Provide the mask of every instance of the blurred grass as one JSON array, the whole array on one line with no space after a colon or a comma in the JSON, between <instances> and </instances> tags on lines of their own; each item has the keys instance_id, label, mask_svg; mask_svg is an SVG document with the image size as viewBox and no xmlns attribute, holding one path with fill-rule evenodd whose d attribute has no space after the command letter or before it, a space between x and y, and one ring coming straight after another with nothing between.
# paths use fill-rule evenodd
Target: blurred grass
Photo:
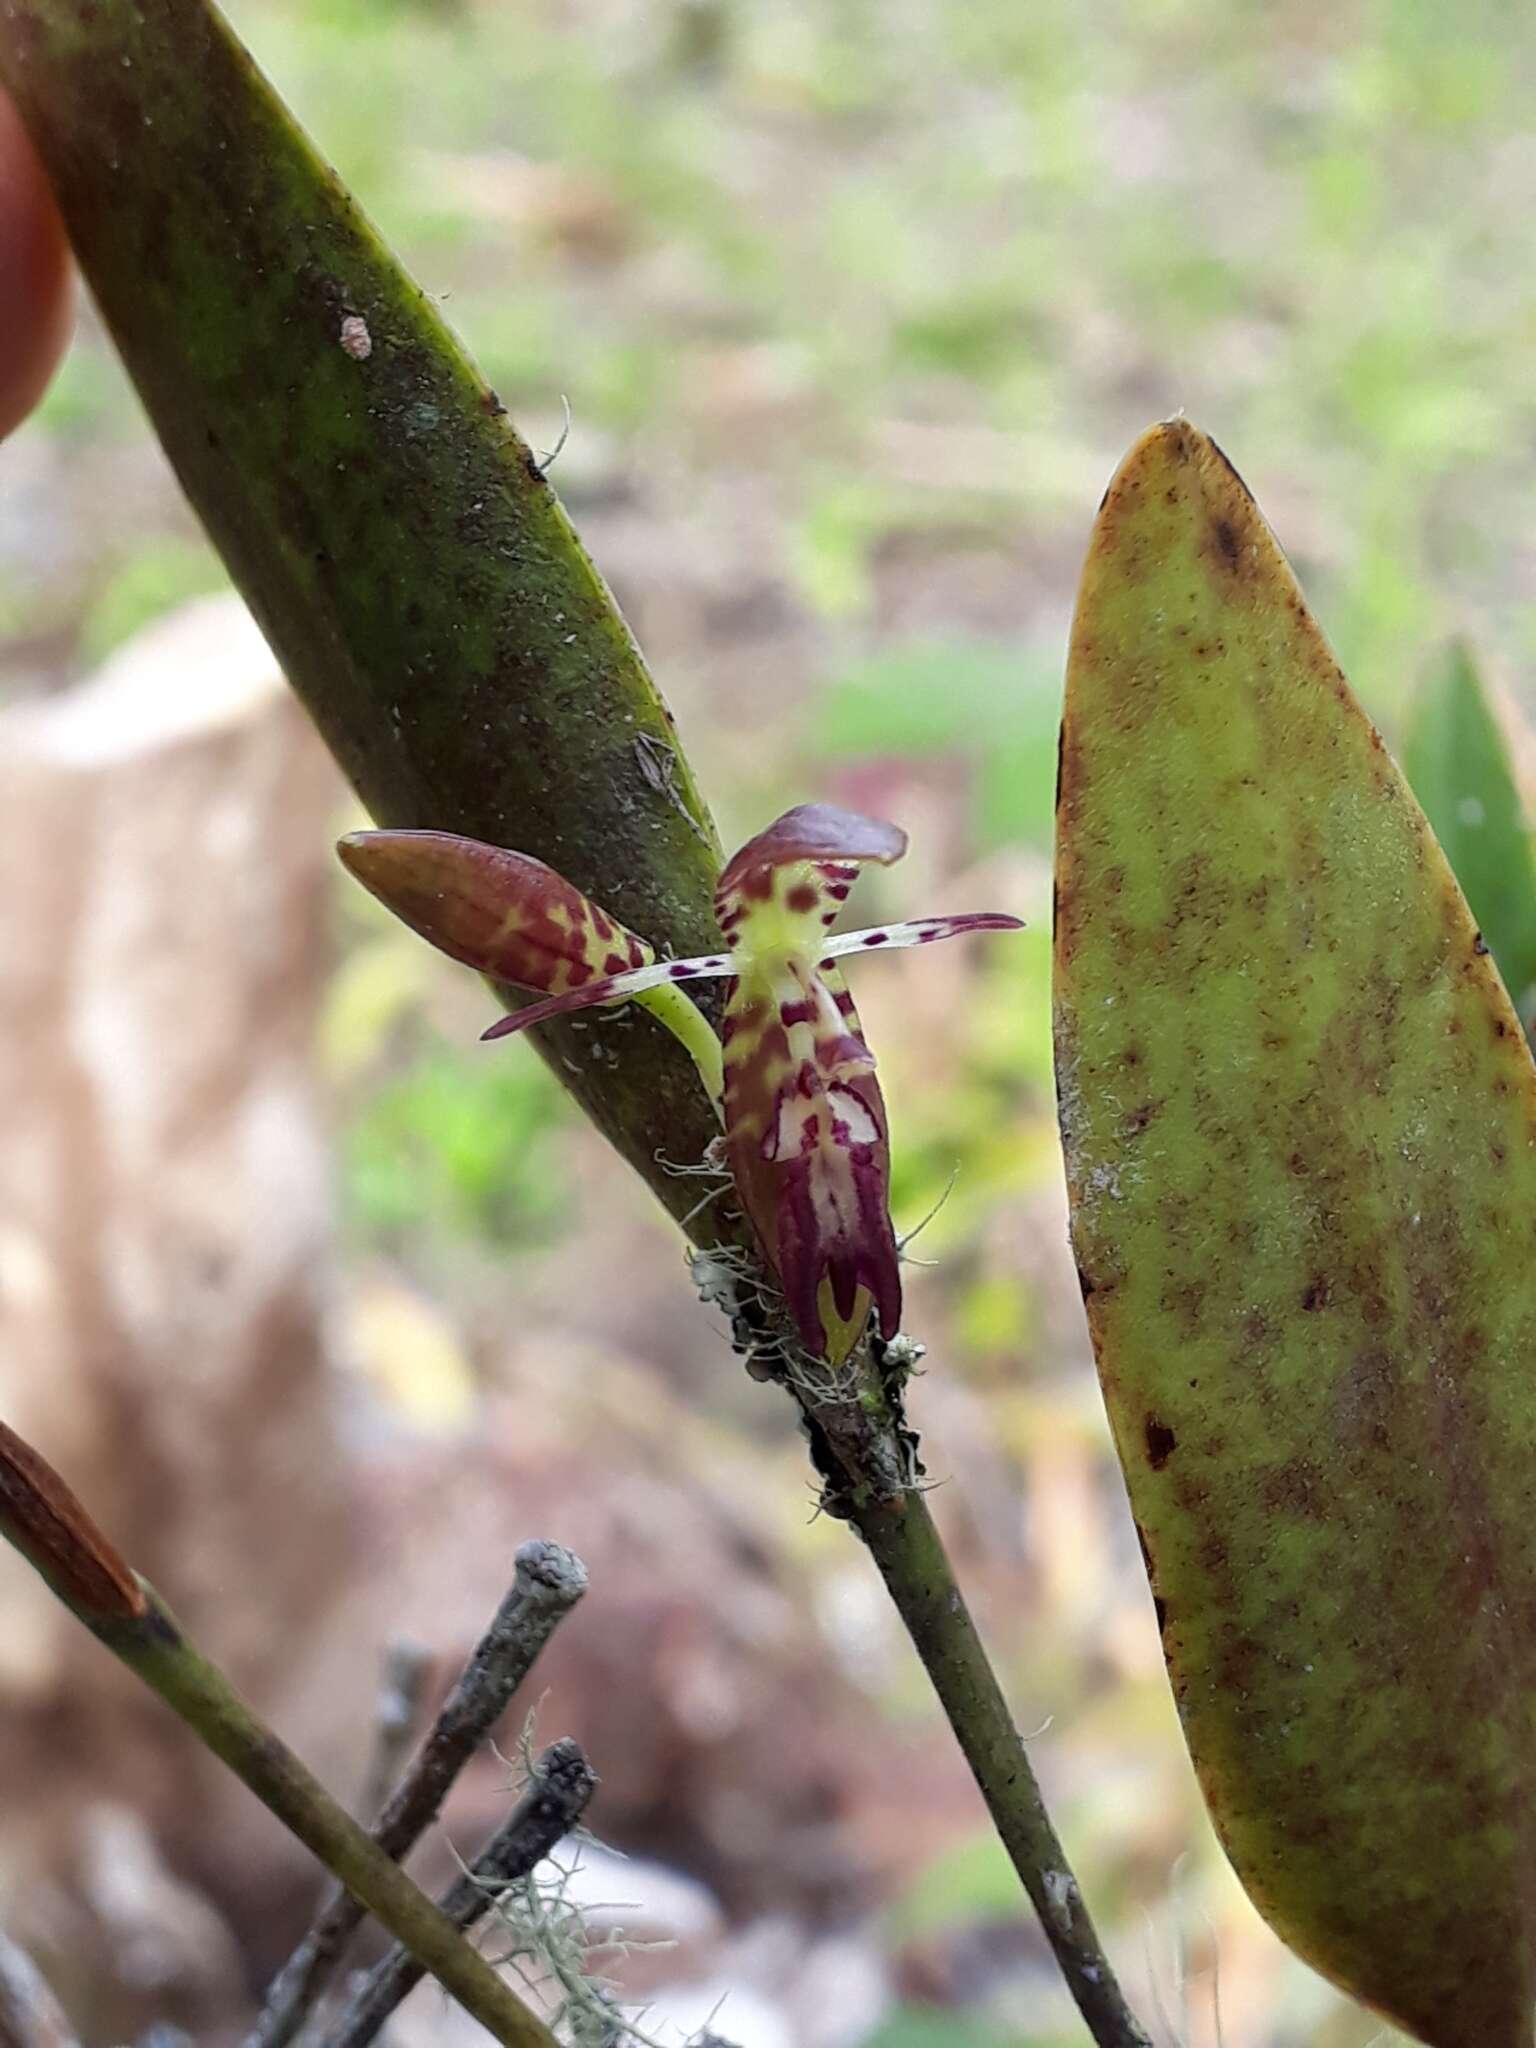
<instances>
[{"instance_id":1,"label":"blurred grass","mask_svg":"<svg viewBox=\"0 0 1536 2048\"><path fill-rule=\"evenodd\" d=\"M1358 688L1392 734L1432 648L1470 621L1501 673L1520 679L1536 650L1533 594L1536 292L1528 226L1536 176L1536 16L1500 1L1354 0L1218 7L1214 0L765 0L571 0L237 0L234 21L542 446L569 396L576 426L554 479L641 631L726 823L750 831L780 803L817 793L892 810L915 828L910 866L865 886L874 915L995 903L1030 916L1022 940L868 969L857 988L894 1107L897 1213L905 1229L954 1188L913 1251L945 1262L912 1289L945 1357L939 1444L996 1464L967 1481L977 1554L999 1573L992 1617L1025 1700L1045 1696L1076 1731L1066 1816L1099 1892L1159 1899L1195 1821L1075 1317L1055 1296L1062 1235L1048 1078L1048 853L1061 642L1092 508L1120 452L1147 421L1182 407L1216 434L1261 496ZM488 1263L571 1230L570 1115L551 1076L520 1049L477 1049L480 992L349 905L325 1048L339 1103L348 1242L429 1286L467 1252ZM123 377L88 330L31 428L1 459L0 635L76 668L220 574L146 442ZM1190 1890L1220 1932L1232 2041L1361 2044L1373 2032L1277 1957L1201 1833ZM964 1842L935 1860L895 1911L905 1939L934 1933L933 1909L1007 1912L982 1851ZM930 2015L916 2002L870 2048L990 2048L1022 2025ZM0 690L36 681L0 644ZM1169 1778L1129 1811L1127 1787L1161 1766Z\"/></svg>"},{"instance_id":2,"label":"blurred grass","mask_svg":"<svg viewBox=\"0 0 1536 2048\"><path fill-rule=\"evenodd\" d=\"M592 0L560 11L516 0L481 7L402 0L241 0L235 21L520 409L553 413L569 393L581 434L617 436L621 465L717 466L733 438L715 386L732 362L782 429L750 453L780 523L781 571L804 603L880 633L878 559L898 532L964 551L981 532L1029 565L1059 608L1094 495L1121 447L1148 418L1183 406L1217 433L1276 510L1364 694L1390 714L1402 699L1423 646L1474 603L1499 640L1523 649L1534 621L1516 566L1536 401L1525 369L1536 326L1524 230L1536 159L1527 113L1536 72L1536 26L1522 10L1484 0L1447 12L1414 0L1220 9L1208 0L977 7L944 0L880 7L849 0L739 10L705 0ZM78 351L44 411L49 431L69 443L127 432L121 384L93 349Z\"/></svg>"},{"instance_id":3,"label":"blurred grass","mask_svg":"<svg viewBox=\"0 0 1536 2048\"><path fill-rule=\"evenodd\" d=\"M342 895L341 953L325 1015L321 1055L342 1109L339 1151L340 1193L353 1247L361 1254L385 1254L408 1269L440 1277L456 1249L493 1259L549 1243L569 1217L570 1189L562 1167L560 1135L572 1118L556 1079L540 1061L477 1046L474 1031L495 1015L491 998L471 977L453 969L359 892L347 888Z\"/></svg>"}]
</instances>

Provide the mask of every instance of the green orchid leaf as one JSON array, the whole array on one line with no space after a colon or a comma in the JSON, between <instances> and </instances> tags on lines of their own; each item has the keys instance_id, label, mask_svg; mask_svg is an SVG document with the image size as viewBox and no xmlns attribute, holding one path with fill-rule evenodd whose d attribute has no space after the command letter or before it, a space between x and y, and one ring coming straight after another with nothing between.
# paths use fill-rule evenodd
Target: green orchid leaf
<instances>
[{"instance_id":1,"label":"green orchid leaf","mask_svg":"<svg viewBox=\"0 0 1536 2048\"><path fill-rule=\"evenodd\" d=\"M1143 1542L1185 1733L1219 1833L1259 1910L1314 1968L1437 2048L1529 2048L1536 1963L1536 1519L1530 1508L1536 1464L1536 1073L1509 1002L1441 850L1320 635L1275 540L1217 447L1182 421L1144 437L1105 495L1083 580L1071 646L1059 792L1056 954L1057 1070L1076 1256L1110 1418Z\"/></svg>"},{"instance_id":2,"label":"green orchid leaf","mask_svg":"<svg viewBox=\"0 0 1536 2048\"><path fill-rule=\"evenodd\" d=\"M1536 864L1511 763L1509 746L1469 648L1459 643L1448 649L1418 695L1404 748L1404 769L1476 917L1517 1010L1529 1031L1536 1008Z\"/></svg>"}]
</instances>

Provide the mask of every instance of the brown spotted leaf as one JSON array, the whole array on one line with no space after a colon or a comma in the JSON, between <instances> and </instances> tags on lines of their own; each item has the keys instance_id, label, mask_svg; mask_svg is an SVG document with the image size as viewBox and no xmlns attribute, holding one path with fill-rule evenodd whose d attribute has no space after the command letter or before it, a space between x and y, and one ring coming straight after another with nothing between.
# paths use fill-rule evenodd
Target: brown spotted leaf
<instances>
[{"instance_id":1,"label":"brown spotted leaf","mask_svg":"<svg viewBox=\"0 0 1536 2048\"><path fill-rule=\"evenodd\" d=\"M1176 421L1151 431L1131 453L1100 509L1074 623L1062 741L1056 951L1058 1081L1077 1258L1108 1409L1144 1543L1182 1722L1217 1828L1250 1894L1281 1935L1319 1971L1438 2048L1530 2048L1536 1944L1536 1729L1536 1070L1456 884L1408 789L1357 705L1246 489L1209 439Z\"/></svg>"}]
</instances>

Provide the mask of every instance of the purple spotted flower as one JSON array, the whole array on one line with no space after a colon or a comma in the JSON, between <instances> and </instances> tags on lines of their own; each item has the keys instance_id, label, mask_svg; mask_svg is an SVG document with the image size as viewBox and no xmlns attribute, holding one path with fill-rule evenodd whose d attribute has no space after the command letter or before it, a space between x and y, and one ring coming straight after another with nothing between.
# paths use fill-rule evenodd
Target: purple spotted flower
<instances>
[{"instance_id":1,"label":"purple spotted flower","mask_svg":"<svg viewBox=\"0 0 1536 2048\"><path fill-rule=\"evenodd\" d=\"M737 1192L809 1353L836 1365L855 1345L873 1308L887 1337L900 1327L901 1293L898 1254L889 1211L889 1142L885 1107L868 1047L836 960L854 953L919 945L980 929L1017 929L1021 920L998 913L972 913L836 934L832 929L862 865L898 861L908 842L900 828L825 804L789 810L733 856L719 879L715 908L727 951L682 961L664 961L542 864L445 834L362 833L342 842L342 857L360 880L431 942L485 973L546 993L548 998L503 1018L484 1035L494 1039L587 1006L635 998L654 1011L687 1045L723 1112L726 1155ZM732 979L723 1026L723 1088L719 1043L684 988L712 976Z\"/></svg>"}]
</instances>

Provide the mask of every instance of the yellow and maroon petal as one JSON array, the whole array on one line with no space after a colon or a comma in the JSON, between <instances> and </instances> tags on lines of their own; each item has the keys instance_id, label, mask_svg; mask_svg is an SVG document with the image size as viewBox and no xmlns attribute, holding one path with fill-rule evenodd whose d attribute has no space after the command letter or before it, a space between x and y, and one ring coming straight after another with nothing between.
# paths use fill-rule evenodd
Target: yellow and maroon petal
<instances>
[{"instance_id":1,"label":"yellow and maroon petal","mask_svg":"<svg viewBox=\"0 0 1536 2048\"><path fill-rule=\"evenodd\" d=\"M803 805L790 810L741 848L723 870L716 892L716 913L722 932L733 951L771 953L804 952L815 958L838 915L860 868L867 863L889 864L901 858L907 847L906 834L894 825L828 805Z\"/></svg>"},{"instance_id":2,"label":"yellow and maroon petal","mask_svg":"<svg viewBox=\"0 0 1536 2048\"><path fill-rule=\"evenodd\" d=\"M1023 920L1008 914L978 912L911 920L885 926L868 928L837 935L824 943L821 957L823 964L835 959L866 951L895 950L923 945L982 930L1014 930L1023 928Z\"/></svg>"},{"instance_id":3,"label":"yellow and maroon petal","mask_svg":"<svg viewBox=\"0 0 1536 2048\"><path fill-rule=\"evenodd\" d=\"M431 831L393 830L350 834L338 843L339 856L355 878L416 932L451 957L501 982L556 996L645 967L655 959L654 949L543 863L531 857L455 835Z\"/></svg>"},{"instance_id":4,"label":"yellow and maroon petal","mask_svg":"<svg viewBox=\"0 0 1536 2048\"><path fill-rule=\"evenodd\" d=\"M725 1094L727 1153L737 1191L782 1287L801 1338L809 1352L839 1364L860 1336L873 1302L888 1335L899 1326L901 1294L896 1245L889 1214L889 1147L883 1098L847 992L800 962L754 963L734 988L725 1021Z\"/></svg>"},{"instance_id":5,"label":"yellow and maroon petal","mask_svg":"<svg viewBox=\"0 0 1536 2048\"><path fill-rule=\"evenodd\" d=\"M567 1013L602 1004L627 1000L665 987L680 988L691 981L735 975L735 962L727 954L676 961L655 961L617 975L604 977L504 1016L481 1034L483 1040L497 1040Z\"/></svg>"}]
</instances>

